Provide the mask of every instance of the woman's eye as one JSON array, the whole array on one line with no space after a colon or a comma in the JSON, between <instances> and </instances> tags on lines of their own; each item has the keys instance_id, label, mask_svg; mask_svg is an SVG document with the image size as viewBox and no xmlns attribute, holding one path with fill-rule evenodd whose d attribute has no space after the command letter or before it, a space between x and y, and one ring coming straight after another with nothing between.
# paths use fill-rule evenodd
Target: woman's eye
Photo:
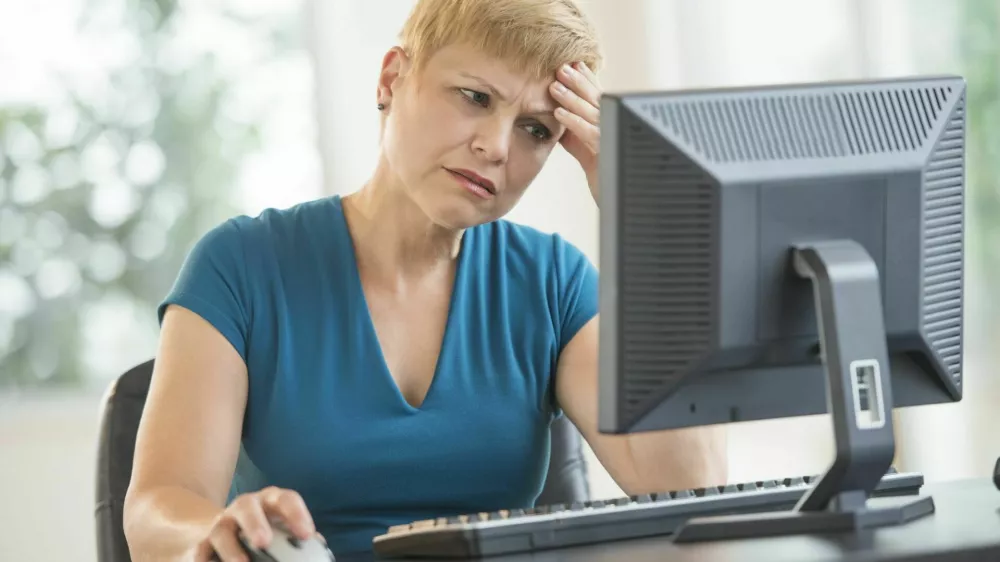
<instances>
[{"instance_id":1,"label":"woman's eye","mask_svg":"<svg viewBox=\"0 0 1000 562\"><path fill-rule=\"evenodd\" d=\"M535 138L540 141L545 141L551 138L552 134L547 127L539 124L531 124L526 126L527 131Z\"/></svg>"},{"instance_id":2,"label":"woman's eye","mask_svg":"<svg viewBox=\"0 0 1000 562\"><path fill-rule=\"evenodd\" d=\"M462 94L471 102L484 107L488 106L489 99L489 95L484 93L473 90L467 89L461 89Z\"/></svg>"}]
</instances>

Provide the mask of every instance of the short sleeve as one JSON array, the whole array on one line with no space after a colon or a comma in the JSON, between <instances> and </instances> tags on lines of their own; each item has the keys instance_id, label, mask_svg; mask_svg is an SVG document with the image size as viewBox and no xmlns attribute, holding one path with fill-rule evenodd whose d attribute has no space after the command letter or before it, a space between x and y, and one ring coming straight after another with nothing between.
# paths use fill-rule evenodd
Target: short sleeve
<instances>
[{"instance_id":1,"label":"short sleeve","mask_svg":"<svg viewBox=\"0 0 1000 562\"><path fill-rule=\"evenodd\" d=\"M567 241L558 237L556 263L560 281L560 301L559 346L560 352L568 344L584 325L598 314L598 301L599 276L596 268L582 251Z\"/></svg>"},{"instance_id":2,"label":"short sleeve","mask_svg":"<svg viewBox=\"0 0 1000 562\"><path fill-rule=\"evenodd\" d=\"M558 293L556 299L558 303L556 324L558 343L558 356L586 324L599 313L598 271L583 252L573 245L555 234L555 260L554 267L557 282L555 286ZM547 391L548 403L553 419L561 417L563 413L557 398L555 380L557 364L554 364Z\"/></svg>"},{"instance_id":3,"label":"short sleeve","mask_svg":"<svg viewBox=\"0 0 1000 562\"><path fill-rule=\"evenodd\" d=\"M250 298L246 272L246 263L241 231L237 219L232 219L207 232L191 249L182 266L171 290L158 307L158 319L161 324L167 307L172 304L184 307L199 315L216 328L233 346L245 362L249 328L249 306Z\"/></svg>"}]
</instances>

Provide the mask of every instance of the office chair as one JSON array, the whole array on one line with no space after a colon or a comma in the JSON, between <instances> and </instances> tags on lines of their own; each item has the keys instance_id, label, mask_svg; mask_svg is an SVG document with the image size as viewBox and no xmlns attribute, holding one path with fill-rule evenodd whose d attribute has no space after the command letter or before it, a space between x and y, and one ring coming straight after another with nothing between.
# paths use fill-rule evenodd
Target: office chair
<instances>
[{"instance_id":1,"label":"office chair","mask_svg":"<svg viewBox=\"0 0 1000 562\"><path fill-rule=\"evenodd\" d=\"M101 402L96 479L96 504L95 509L98 562L131 562L123 528L123 503L131 476L135 441L139 422L148 392L154 361L150 360L132 368L111 383ZM570 503L589 499L586 461L583 452L581 435L564 415L552 424L551 459L543 490L538 500L538 504Z\"/></svg>"}]
</instances>

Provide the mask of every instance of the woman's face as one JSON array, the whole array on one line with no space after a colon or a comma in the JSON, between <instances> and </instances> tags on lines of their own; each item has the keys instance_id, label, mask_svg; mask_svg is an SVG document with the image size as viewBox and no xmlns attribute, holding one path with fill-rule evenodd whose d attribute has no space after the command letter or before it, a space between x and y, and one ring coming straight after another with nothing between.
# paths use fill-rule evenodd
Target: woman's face
<instances>
[{"instance_id":1,"label":"woman's face","mask_svg":"<svg viewBox=\"0 0 1000 562\"><path fill-rule=\"evenodd\" d=\"M540 170L564 129L552 114L556 105L549 93L549 85L555 78L538 80L514 72L501 61L455 44L440 50L430 58L419 75L408 73L409 63L401 49L394 49L386 55L380 80L380 99L387 105L383 144L392 172L398 176L408 195L437 224L450 228L466 228L500 218L512 209Z\"/></svg>"}]
</instances>

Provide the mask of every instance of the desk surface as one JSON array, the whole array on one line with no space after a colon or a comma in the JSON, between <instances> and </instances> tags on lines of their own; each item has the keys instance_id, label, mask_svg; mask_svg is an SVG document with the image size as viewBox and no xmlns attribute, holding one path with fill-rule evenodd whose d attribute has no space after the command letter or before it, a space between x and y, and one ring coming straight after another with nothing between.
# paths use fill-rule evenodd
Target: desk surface
<instances>
[{"instance_id":1,"label":"desk surface","mask_svg":"<svg viewBox=\"0 0 1000 562\"><path fill-rule=\"evenodd\" d=\"M808 535L676 545L667 537L632 540L484 559L488 562L663 562L735 562L763 560L770 562L863 562L934 561L963 562L1000 561L1000 493L987 478L926 485L921 493L933 496L936 508L934 514L902 526L882 528L857 534Z\"/></svg>"}]
</instances>

